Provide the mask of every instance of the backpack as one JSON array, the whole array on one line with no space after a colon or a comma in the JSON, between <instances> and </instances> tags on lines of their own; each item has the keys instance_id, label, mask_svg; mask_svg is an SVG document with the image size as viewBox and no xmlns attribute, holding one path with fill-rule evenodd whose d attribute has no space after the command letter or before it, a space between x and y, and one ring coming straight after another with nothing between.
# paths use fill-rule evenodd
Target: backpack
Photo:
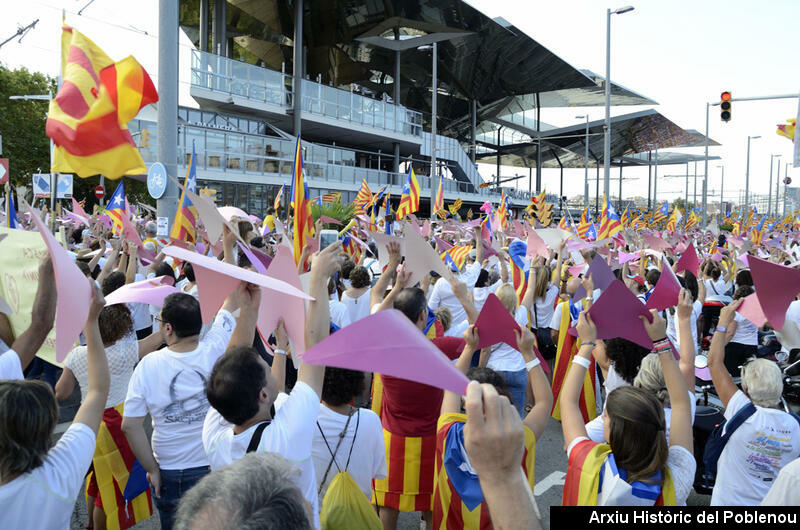
<instances>
[{"instance_id":1,"label":"backpack","mask_svg":"<svg viewBox=\"0 0 800 530\"><path fill-rule=\"evenodd\" d=\"M753 403L749 402L746 406L741 409L729 420L724 421L715 427L706 444L703 456L703 463L705 470L705 474L704 479L714 481L716 477L718 460L727 443L734 432L749 418L755 413L757 409ZM800 416L790 412L789 414L800 424Z\"/></svg>"},{"instance_id":2,"label":"backpack","mask_svg":"<svg viewBox=\"0 0 800 530\"><path fill-rule=\"evenodd\" d=\"M320 521L322 530L347 530L351 528L356 528L368 530L382 530L383 526L378 516L367 498L347 470L352 453L360 421L360 413L356 411L356 429L347 462L344 470L340 469L335 460L335 456L347 431L352 413L348 418L335 449L331 450L324 433L317 422L318 428L331 455L331 459L319 487L320 493L332 465L336 465L338 472L328 487L323 499L320 514Z\"/></svg>"}]
</instances>

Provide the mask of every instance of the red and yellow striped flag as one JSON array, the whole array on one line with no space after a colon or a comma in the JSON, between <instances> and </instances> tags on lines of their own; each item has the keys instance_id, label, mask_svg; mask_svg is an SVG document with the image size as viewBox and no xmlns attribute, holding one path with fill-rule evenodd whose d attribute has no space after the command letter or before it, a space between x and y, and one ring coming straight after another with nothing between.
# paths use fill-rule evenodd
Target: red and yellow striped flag
<instances>
[{"instance_id":1,"label":"red and yellow striped flag","mask_svg":"<svg viewBox=\"0 0 800 530\"><path fill-rule=\"evenodd\" d=\"M580 346L580 340L568 332L571 323L570 302L561 302L561 319L558 333L557 352L552 387L554 402L552 417L561 421L560 404L560 395L563 384L572 361ZM585 424L597 416L595 392L595 362L593 358L586 373L579 400L579 407Z\"/></svg>"},{"instance_id":2,"label":"red and yellow striped flag","mask_svg":"<svg viewBox=\"0 0 800 530\"><path fill-rule=\"evenodd\" d=\"M297 138L292 188L291 203L294 207L293 226L293 248L295 261L298 265L304 247L309 240L313 237L313 220L307 186L304 181L301 140L300 135Z\"/></svg>"},{"instance_id":3,"label":"red and yellow striped flag","mask_svg":"<svg viewBox=\"0 0 800 530\"><path fill-rule=\"evenodd\" d=\"M400 202L397 211L397 218L402 219L406 216L414 213L419 210L420 196L420 189L413 168L409 168L408 174L402 190Z\"/></svg>"},{"instance_id":4,"label":"red and yellow striped flag","mask_svg":"<svg viewBox=\"0 0 800 530\"><path fill-rule=\"evenodd\" d=\"M159 100L155 88L147 73L132 56L116 63L89 39L73 28L64 25L62 29L62 63L63 81L55 99L50 102L45 131L55 144L52 171L74 173L83 178L103 173L107 178L116 179L125 174L146 174L146 168L126 124L133 119L142 107Z\"/></svg>"},{"instance_id":5,"label":"red and yellow striped flag","mask_svg":"<svg viewBox=\"0 0 800 530\"><path fill-rule=\"evenodd\" d=\"M523 268L512 259L508 259L511 269L513 286L517 296L517 304L521 303L527 288L527 282Z\"/></svg>"},{"instance_id":6,"label":"red and yellow striped flag","mask_svg":"<svg viewBox=\"0 0 800 530\"><path fill-rule=\"evenodd\" d=\"M371 191L367 183L366 179L362 179L362 184L353 202L355 214L362 214L366 213L367 209L372 203L373 200Z\"/></svg>"}]
</instances>

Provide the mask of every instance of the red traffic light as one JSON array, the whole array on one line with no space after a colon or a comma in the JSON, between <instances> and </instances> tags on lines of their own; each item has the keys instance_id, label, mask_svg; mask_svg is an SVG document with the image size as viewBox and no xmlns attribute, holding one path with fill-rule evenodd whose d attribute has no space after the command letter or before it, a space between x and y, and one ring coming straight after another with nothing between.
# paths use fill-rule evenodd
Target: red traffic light
<instances>
[{"instance_id":1,"label":"red traffic light","mask_svg":"<svg viewBox=\"0 0 800 530\"><path fill-rule=\"evenodd\" d=\"M731 94L729 91L725 91L724 93L723 91L720 97L720 98L722 102L727 102L731 100Z\"/></svg>"}]
</instances>

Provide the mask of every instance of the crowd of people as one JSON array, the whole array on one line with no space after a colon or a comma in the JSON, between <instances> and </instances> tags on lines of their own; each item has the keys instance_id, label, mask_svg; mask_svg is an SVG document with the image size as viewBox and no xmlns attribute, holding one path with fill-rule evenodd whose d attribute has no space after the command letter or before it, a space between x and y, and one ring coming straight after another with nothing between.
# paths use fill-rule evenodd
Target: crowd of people
<instances>
[{"instance_id":1,"label":"crowd of people","mask_svg":"<svg viewBox=\"0 0 800 530\"><path fill-rule=\"evenodd\" d=\"M431 221L426 231L415 218L393 223L399 233L373 232L366 219L346 228L339 241L321 249L318 240L309 240L280 284L301 285L307 297L299 316L271 291L230 272L262 273L291 249L293 236L272 211L264 219L229 217L218 242L198 227L190 241L158 237L155 223L144 215L131 219L139 238L122 237L96 214L86 224L67 222L63 247L51 248L38 265L28 327L16 330L0 311L0 528L68 528L78 495L86 496L89 528L127 528L157 513L162 528L396 528L400 512L418 512L428 528L539 528L541 520L534 496L536 442L560 420L567 470L562 504L609 506L685 505L699 479L713 486L711 505L800 505L800 421L783 398L785 381L800 351L790 330L800 330L800 300L785 306L786 322L779 327L752 317L761 278L747 264L758 258L786 271L797 268L798 232L792 226L774 230L757 243L720 234L716 227L647 235L626 228L605 240L589 242L564 229L533 230L533 222L508 222L507 227L451 219ZM392 343L394 336L354 337L351 326L385 311L396 311L413 324L405 332L423 334L466 382L463 393L374 369L362 371L303 361L304 354L341 334L353 342L351 357L359 357L363 344ZM92 291L85 326L62 363L46 362L40 352L58 320L58 252L82 272ZM721 427L699 442L697 382L705 378L720 403ZM218 270L232 281L211 286L207 263L173 257L175 247L225 265ZM105 303L108 296L171 285L158 300ZM80 408L54 445L60 405L79 392ZM411 251L410 237L422 238L445 267L415 273L428 258ZM759 336L775 327L781 349L764 353ZM19 228L36 236L30 210ZM24 259L9 254L0 238L0 261ZM266 329L266 313L276 315L274 329ZM486 345L487 337L506 336Z\"/></svg>"}]
</instances>

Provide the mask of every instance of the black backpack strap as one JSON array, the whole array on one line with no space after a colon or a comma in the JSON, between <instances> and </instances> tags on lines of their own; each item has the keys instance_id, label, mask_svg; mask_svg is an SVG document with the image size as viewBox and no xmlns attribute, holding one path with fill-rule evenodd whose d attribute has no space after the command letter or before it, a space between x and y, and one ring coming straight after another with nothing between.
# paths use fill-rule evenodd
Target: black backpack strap
<instances>
[{"instance_id":1,"label":"black backpack strap","mask_svg":"<svg viewBox=\"0 0 800 530\"><path fill-rule=\"evenodd\" d=\"M249 444L247 448L246 453L255 452L259 445L262 437L263 432L270 423L270 421L267 421L260 424L255 430L252 436Z\"/></svg>"},{"instance_id":2,"label":"black backpack strap","mask_svg":"<svg viewBox=\"0 0 800 530\"><path fill-rule=\"evenodd\" d=\"M744 407L737 412L730 420L726 422L723 438L725 443L725 445L734 432L749 418L755 413L757 409L751 401Z\"/></svg>"}]
</instances>

